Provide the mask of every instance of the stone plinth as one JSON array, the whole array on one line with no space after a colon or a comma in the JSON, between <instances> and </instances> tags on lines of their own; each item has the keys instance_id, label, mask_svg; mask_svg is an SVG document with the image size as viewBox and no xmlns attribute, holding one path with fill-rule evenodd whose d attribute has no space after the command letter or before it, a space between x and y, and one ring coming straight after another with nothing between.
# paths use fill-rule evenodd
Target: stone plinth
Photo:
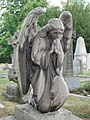
<instances>
[{"instance_id":1,"label":"stone plinth","mask_svg":"<svg viewBox=\"0 0 90 120\"><path fill-rule=\"evenodd\" d=\"M82 120L71 113L71 112L63 108L62 108L59 110L55 112L52 112L43 114L39 112L33 108L31 108L33 107L28 104L22 104L24 105L20 105L16 106L14 113L14 116L15 120Z\"/></svg>"},{"instance_id":2,"label":"stone plinth","mask_svg":"<svg viewBox=\"0 0 90 120\"><path fill-rule=\"evenodd\" d=\"M5 97L6 98L11 101L15 101L18 102L22 99L21 98L18 86L14 84L12 85L7 86L7 88L5 92L3 94Z\"/></svg>"},{"instance_id":3,"label":"stone plinth","mask_svg":"<svg viewBox=\"0 0 90 120\"><path fill-rule=\"evenodd\" d=\"M87 56L87 69L90 70L90 53L88 53Z\"/></svg>"},{"instance_id":4,"label":"stone plinth","mask_svg":"<svg viewBox=\"0 0 90 120\"><path fill-rule=\"evenodd\" d=\"M30 91L25 95L23 96L21 95L18 87L16 84L14 84L7 86L7 87L5 92L3 92L3 96L10 101L12 101L22 103L27 103L29 101L30 97Z\"/></svg>"},{"instance_id":5,"label":"stone plinth","mask_svg":"<svg viewBox=\"0 0 90 120\"><path fill-rule=\"evenodd\" d=\"M75 59L77 60L73 60L73 71L74 75L82 74L83 72L83 65L82 60Z\"/></svg>"},{"instance_id":6,"label":"stone plinth","mask_svg":"<svg viewBox=\"0 0 90 120\"><path fill-rule=\"evenodd\" d=\"M67 77L64 77L66 83L69 89L69 90L73 90L80 87L80 81L78 77L70 76L72 77L69 76L65 76Z\"/></svg>"}]
</instances>

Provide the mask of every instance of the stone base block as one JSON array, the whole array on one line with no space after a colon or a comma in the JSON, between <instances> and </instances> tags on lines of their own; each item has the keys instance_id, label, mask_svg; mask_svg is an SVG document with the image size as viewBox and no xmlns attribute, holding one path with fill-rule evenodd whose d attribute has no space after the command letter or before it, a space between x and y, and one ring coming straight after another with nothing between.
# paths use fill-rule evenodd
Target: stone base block
<instances>
[{"instance_id":1,"label":"stone base block","mask_svg":"<svg viewBox=\"0 0 90 120\"><path fill-rule=\"evenodd\" d=\"M69 76L65 77L64 78L66 83L69 89L69 90L73 90L79 88L80 86L80 81L78 77L73 77L75 76L67 77Z\"/></svg>"},{"instance_id":2,"label":"stone base block","mask_svg":"<svg viewBox=\"0 0 90 120\"><path fill-rule=\"evenodd\" d=\"M13 96L12 94L12 96L7 93L8 92L3 92L3 96L10 101L21 102L22 100L22 98L18 96Z\"/></svg>"},{"instance_id":3,"label":"stone base block","mask_svg":"<svg viewBox=\"0 0 90 120\"><path fill-rule=\"evenodd\" d=\"M5 92L3 92L3 96L9 100L10 101L21 102L21 98L22 100L18 86L16 84L12 84L8 86L7 87Z\"/></svg>"},{"instance_id":4,"label":"stone base block","mask_svg":"<svg viewBox=\"0 0 90 120\"><path fill-rule=\"evenodd\" d=\"M14 113L14 119L17 120L82 120L71 113L71 112L63 108L60 109L60 110L53 112L45 113L43 114L34 109L33 107L28 104L22 104L24 105L20 105L16 106Z\"/></svg>"}]
</instances>

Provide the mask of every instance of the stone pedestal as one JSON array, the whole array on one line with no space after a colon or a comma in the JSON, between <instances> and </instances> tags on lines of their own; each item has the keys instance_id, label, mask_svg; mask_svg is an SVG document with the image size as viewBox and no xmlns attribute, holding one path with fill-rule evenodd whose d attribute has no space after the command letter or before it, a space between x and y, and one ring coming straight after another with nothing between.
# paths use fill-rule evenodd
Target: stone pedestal
<instances>
[{"instance_id":1,"label":"stone pedestal","mask_svg":"<svg viewBox=\"0 0 90 120\"><path fill-rule=\"evenodd\" d=\"M59 110L55 112L51 112L43 114L42 114L36 110L31 106L28 104L22 104L24 105L20 105L16 106L14 113L14 119L17 120L82 120L71 113L71 112L63 108L62 108Z\"/></svg>"},{"instance_id":2,"label":"stone pedestal","mask_svg":"<svg viewBox=\"0 0 90 120\"><path fill-rule=\"evenodd\" d=\"M87 69L90 70L90 53L88 53L87 56Z\"/></svg>"},{"instance_id":3,"label":"stone pedestal","mask_svg":"<svg viewBox=\"0 0 90 120\"><path fill-rule=\"evenodd\" d=\"M20 102L21 100L21 98L18 86L16 84L12 84L12 85L7 86L7 88L5 92L3 94L5 97L6 98L11 101Z\"/></svg>"},{"instance_id":4,"label":"stone pedestal","mask_svg":"<svg viewBox=\"0 0 90 120\"><path fill-rule=\"evenodd\" d=\"M77 60L73 60L73 71L74 75L83 74L83 65L82 60L81 60L75 59Z\"/></svg>"},{"instance_id":5,"label":"stone pedestal","mask_svg":"<svg viewBox=\"0 0 90 120\"><path fill-rule=\"evenodd\" d=\"M31 93L30 95L30 91L27 91L29 92L25 95L24 96L20 94L20 92L19 88L17 84L13 84L8 86L7 87L5 92L3 92L3 96L10 101L18 102L24 104L22 103L27 103L29 101Z\"/></svg>"},{"instance_id":6,"label":"stone pedestal","mask_svg":"<svg viewBox=\"0 0 90 120\"><path fill-rule=\"evenodd\" d=\"M78 77L71 76L67 76L65 77L64 78L66 83L69 89L69 90L73 90L79 88L80 86L80 81Z\"/></svg>"}]
</instances>

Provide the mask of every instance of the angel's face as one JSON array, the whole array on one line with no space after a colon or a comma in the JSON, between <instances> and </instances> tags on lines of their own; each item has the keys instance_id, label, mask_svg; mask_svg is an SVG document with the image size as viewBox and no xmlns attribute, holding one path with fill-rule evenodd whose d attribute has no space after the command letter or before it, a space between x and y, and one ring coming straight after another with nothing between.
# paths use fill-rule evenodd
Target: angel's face
<instances>
[{"instance_id":1,"label":"angel's face","mask_svg":"<svg viewBox=\"0 0 90 120\"><path fill-rule=\"evenodd\" d=\"M63 35L63 31L59 29L55 30L51 30L49 34L50 34L50 35L53 40L58 39L56 38L62 39Z\"/></svg>"}]
</instances>

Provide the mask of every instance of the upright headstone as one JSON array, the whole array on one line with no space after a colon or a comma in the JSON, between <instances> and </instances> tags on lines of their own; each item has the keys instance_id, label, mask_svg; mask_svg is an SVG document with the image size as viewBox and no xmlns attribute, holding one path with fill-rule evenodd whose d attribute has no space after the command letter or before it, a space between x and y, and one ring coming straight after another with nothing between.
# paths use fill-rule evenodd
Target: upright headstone
<instances>
[{"instance_id":1,"label":"upright headstone","mask_svg":"<svg viewBox=\"0 0 90 120\"><path fill-rule=\"evenodd\" d=\"M76 47L74 55L74 72L75 74L78 73L76 74L82 73L83 70L87 68L86 63L87 53L84 40L82 37L79 37L77 40ZM76 64L77 62L78 64L79 65ZM79 69L78 70L78 68L79 68ZM77 70L77 71L76 72L76 70Z\"/></svg>"},{"instance_id":2,"label":"upright headstone","mask_svg":"<svg viewBox=\"0 0 90 120\"><path fill-rule=\"evenodd\" d=\"M15 32L11 40L9 40L8 45L12 45L13 49L13 53L11 57L12 57L12 68L9 69L8 76L9 80L14 82L18 84L16 85L17 84L10 85L12 86L7 86L7 88L6 92L3 93L3 94L8 100L22 102L23 103L24 101L24 103L28 102L29 98L29 97L28 93L29 95L30 90L27 94L27 95L23 95L22 93L21 86L21 82L19 78L19 74L18 65L19 67L18 62L18 48L19 50L18 46L19 48L18 44L19 46L18 42L20 42L18 40L19 32ZM11 94L12 92L11 93L7 91L15 91L15 94Z\"/></svg>"},{"instance_id":3,"label":"upright headstone","mask_svg":"<svg viewBox=\"0 0 90 120\"><path fill-rule=\"evenodd\" d=\"M63 75L66 76L73 76L73 40L76 39L76 31L73 30L72 34L72 38L70 46L65 56L63 67Z\"/></svg>"},{"instance_id":4,"label":"upright headstone","mask_svg":"<svg viewBox=\"0 0 90 120\"><path fill-rule=\"evenodd\" d=\"M73 44L71 43L69 50L68 50L64 59L63 70L63 75L66 76L72 76L73 74L73 46L72 48Z\"/></svg>"},{"instance_id":5,"label":"upright headstone","mask_svg":"<svg viewBox=\"0 0 90 120\"><path fill-rule=\"evenodd\" d=\"M74 30L72 36L72 41L70 47L67 52L64 60L63 68L63 72L64 78L66 82L69 89L72 90L80 87L80 82L78 78L73 76L73 41L76 37L76 33Z\"/></svg>"},{"instance_id":6,"label":"upright headstone","mask_svg":"<svg viewBox=\"0 0 90 120\"><path fill-rule=\"evenodd\" d=\"M17 85L13 84L8 86L7 87L7 88L5 92L3 92L3 94L5 97L6 98L10 101L21 102L22 102L22 98L21 98L19 89Z\"/></svg>"},{"instance_id":7,"label":"upright headstone","mask_svg":"<svg viewBox=\"0 0 90 120\"><path fill-rule=\"evenodd\" d=\"M12 64L14 68L18 65L15 64L17 64L17 60L16 62L18 55L17 57L18 53L17 54L18 51L17 46L18 42L18 38L19 32L15 32L12 38L8 43L10 45L12 45L13 49L14 47L13 53L11 57L12 57Z\"/></svg>"},{"instance_id":8,"label":"upright headstone","mask_svg":"<svg viewBox=\"0 0 90 120\"><path fill-rule=\"evenodd\" d=\"M87 69L90 70L90 53L88 53L87 56Z\"/></svg>"}]
</instances>

